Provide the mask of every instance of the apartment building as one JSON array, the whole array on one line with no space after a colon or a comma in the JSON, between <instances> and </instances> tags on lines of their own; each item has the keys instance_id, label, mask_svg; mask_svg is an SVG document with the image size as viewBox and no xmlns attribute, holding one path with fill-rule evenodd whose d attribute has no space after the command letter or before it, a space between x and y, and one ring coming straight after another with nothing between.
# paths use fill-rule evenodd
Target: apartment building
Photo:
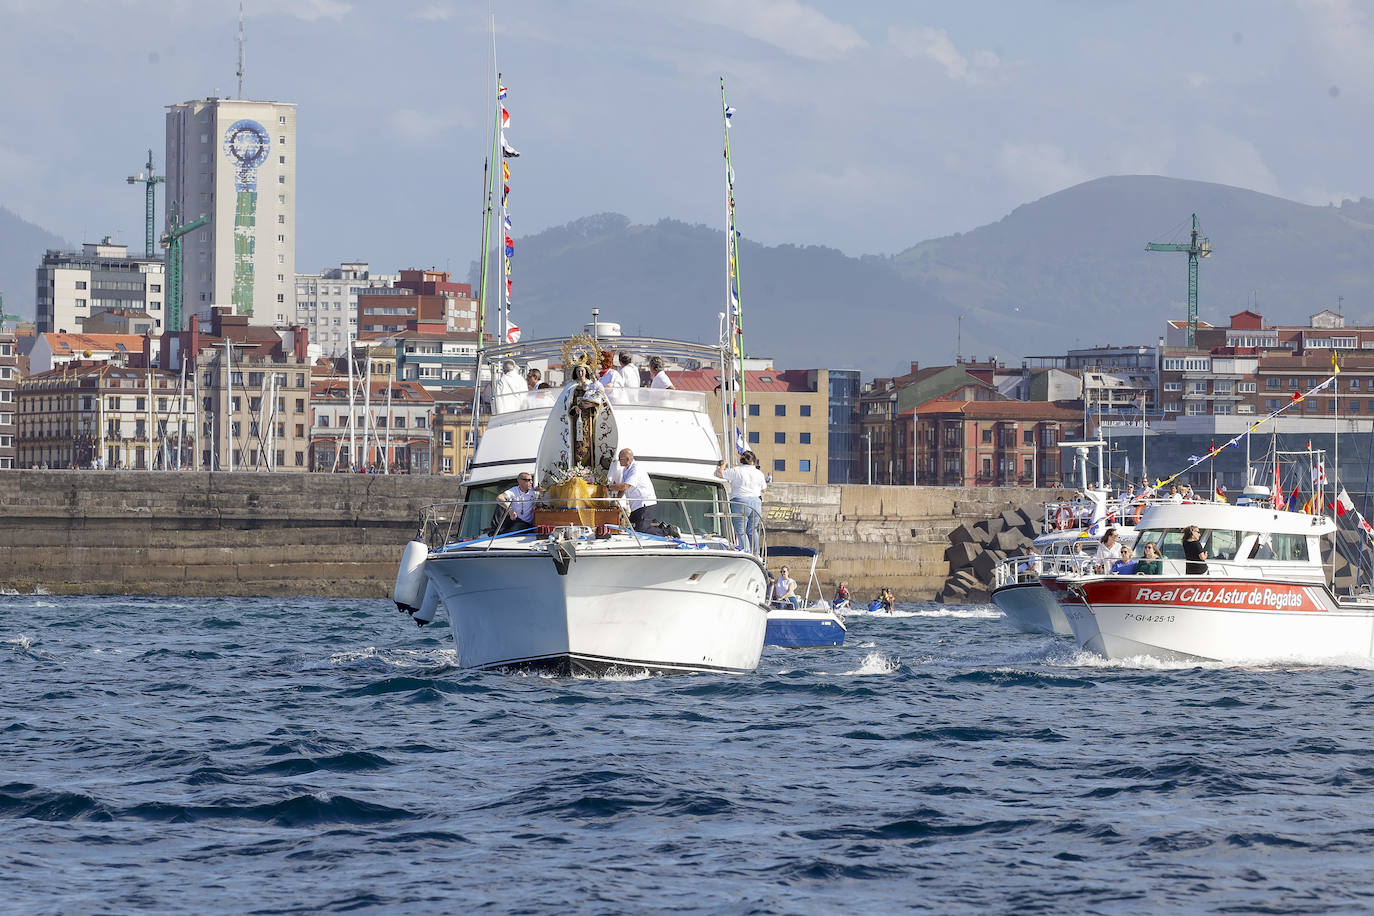
<instances>
[{"instance_id":1,"label":"apartment building","mask_svg":"<svg viewBox=\"0 0 1374 916\"><path fill-rule=\"evenodd\" d=\"M36 325L39 332L83 332L90 317L107 310L146 312L154 335L161 333L165 323L165 281L163 260L129 256L127 246L106 237L100 243L84 243L81 252L69 252L53 249L46 251L36 274Z\"/></svg>"}]
</instances>

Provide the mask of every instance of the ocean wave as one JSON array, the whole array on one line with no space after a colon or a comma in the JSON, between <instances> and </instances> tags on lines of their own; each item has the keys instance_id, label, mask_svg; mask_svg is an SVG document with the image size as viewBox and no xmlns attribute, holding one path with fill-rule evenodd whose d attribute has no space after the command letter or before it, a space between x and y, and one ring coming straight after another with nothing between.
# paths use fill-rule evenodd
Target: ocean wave
<instances>
[{"instance_id":1,"label":"ocean wave","mask_svg":"<svg viewBox=\"0 0 1374 916\"><path fill-rule=\"evenodd\" d=\"M883 675L895 673L901 666L901 659L889 656L881 651L872 651L865 655L858 668L840 673L844 676Z\"/></svg>"}]
</instances>

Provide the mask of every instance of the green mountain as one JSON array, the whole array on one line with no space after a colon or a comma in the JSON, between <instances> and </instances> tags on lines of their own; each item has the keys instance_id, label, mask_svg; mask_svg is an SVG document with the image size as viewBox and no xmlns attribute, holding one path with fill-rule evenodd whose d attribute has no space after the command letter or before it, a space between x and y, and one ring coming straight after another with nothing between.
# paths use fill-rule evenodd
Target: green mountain
<instances>
[{"instance_id":1,"label":"green mountain","mask_svg":"<svg viewBox=\"0 0 1374 916\"><path fill-rule=\"evenodd\" d=\"M1164 332L1164 319L1186 317L1186 255L1145 252L1147 241L1185 241L1195 211L1215 251L1200 267L1200 316L1216 323L1249 306L1276 322L1302 324L1311 313L1341 305L1351 322L1374 323L1374 200L1318 208L1223 185L1147 176L1096 179L1022 206L1001 220L973 231L924 242L895 256L849 257L834 249L786 245L770 247L742 240L741 275L748 351L793 367L859 368L869 375L905 370L908 361L946 362L956 355L1002 358L1015 366L1023 356L1055 354L1080 345L1151 343ZM602 213L519 240L514 266L514 318L527 335L552 336L576 332L599 306L603 320L619 321L626 332L712 340L724 301L723 234L717 229L670 220L639 226L616 214Z\"/></svg>"},{"instance_id":2,"label":"green mountain","mask_svg":"<svg viewBox=\"0 0 1374 916\"><path fill-rule=\"evenodd\" d=\"M45 251L50 248L72 249L72 245L44 229L26 221L0 206L0 294L4 300L4 313L19 315L24 320L32 320L35 314L36 269L40 266Z\"/></svg>"}]
</instances>

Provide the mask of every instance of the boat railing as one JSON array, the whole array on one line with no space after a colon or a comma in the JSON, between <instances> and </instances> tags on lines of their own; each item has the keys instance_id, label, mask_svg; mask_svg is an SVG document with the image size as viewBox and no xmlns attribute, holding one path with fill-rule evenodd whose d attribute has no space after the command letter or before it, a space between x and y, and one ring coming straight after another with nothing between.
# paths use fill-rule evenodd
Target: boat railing
<instances>
[{"instance_id":1,"label":"boat railing","mask_svg":"<svg viewBox=\"0 0 1374 916\"><path fill-rule=\"evenodd\" d=\"M616 386L605 389L607 398L612 407L639 406L702 412L707 409L707 395L703 392L677 389L633 388ZM492 395L491 411L497 415L527 410L540 410L546 412L552 408L562 394L564 388L558 387L547 388Z\"/></svg>"},{"instance_id":2,"label":"boat railing","mask_svg":"<svg viewBox=\"0 0 1374 916\"><path fill-rule=\"evenodd\" d=\"M434 552L456 547L490 549L509 546L508 538L520 536L548 537L556 528L574 528L584 537L600 538L619 533L630 535L639 547L662 546L665 536L637 531L631 522L628 503L622 496L560 500L538 499L534 524L519 523L501 530L501 520L507 508L506 504L497 500L452 501L424 506L421 511L419 538ZM690 545L698 545L714 541L732 545L734 514L726 503L713 499L668 498L657 501L655 516L661 524L670 525L679 533L674 539ZM478 519L478 524L465 523L465 517Z\"/></svg>"}]
</instances>

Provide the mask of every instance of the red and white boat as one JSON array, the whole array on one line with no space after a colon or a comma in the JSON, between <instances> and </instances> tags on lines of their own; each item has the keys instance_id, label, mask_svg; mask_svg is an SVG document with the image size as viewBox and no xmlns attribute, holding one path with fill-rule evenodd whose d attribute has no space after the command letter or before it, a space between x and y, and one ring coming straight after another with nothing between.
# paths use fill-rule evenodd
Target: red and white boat
<instances>
[{"instance_id":1,"label":"red and white boat","mask_svg":"<svg viewBox=\"0 0 1374 916\"><path fill-rule=\"evenodd\" d=\"M1146 508L1137 527L1136 557L1148 543L1155 543L1164 557L1160 575L1072 574L1041 578L1064 610L1078 645L1112 660L1147 655L1158 659L1240 661L1271 659L1323 660L1374 656L1374 601L1360 597L1339 597L1332 591L1322 559L1323 540L1337 529L1331 518L1251 505L1163 503ZM1188 574L1182 544L1183 528L1198 525L1207 557L1205 574Z\"/></svg>"}]
</instances>

